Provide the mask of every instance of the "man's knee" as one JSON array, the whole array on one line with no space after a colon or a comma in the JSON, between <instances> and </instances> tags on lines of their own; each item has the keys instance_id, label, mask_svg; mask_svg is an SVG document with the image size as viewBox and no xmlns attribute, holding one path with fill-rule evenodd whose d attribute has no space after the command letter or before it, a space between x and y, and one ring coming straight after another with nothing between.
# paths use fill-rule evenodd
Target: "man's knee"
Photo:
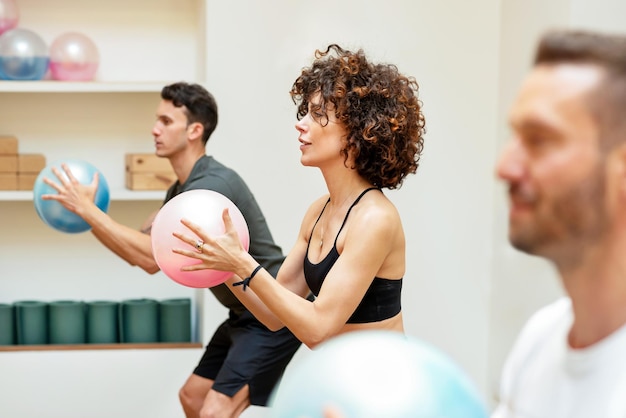
<instances>
[{"instance_id":1,"label":"man's knee","mask_svg":"<svg viewBox=\"0 0 626 418\"><path fill-rule=\"evenodd\" d=\"M190 417L198 416L208 392L211 388L213 381L192 375L181 388L178 393L179 400L187 416Z\"/></svg>"},{"instance_id":2,"label":"man's knee","mask_svg":"<svg viewBox=\"0 0 626 418\"><path fill-rule=\"evenodd\" d=\"M181 404L188 406L192 404L194 399L193 394L188 388L187 386L184 386L179 390L178 395Z\"/></svg>"},{"instance_id":3,"label":"man's knee","mask_svg":"<svg viewBox=\"0 0 626 418\"><path fill-rule=\"evenodd\" d=\"M200 418L237 418L250 405L248 388L247 385L231 397L211 389L205 398L200 413Z\"/></svg>"}]
</instances>

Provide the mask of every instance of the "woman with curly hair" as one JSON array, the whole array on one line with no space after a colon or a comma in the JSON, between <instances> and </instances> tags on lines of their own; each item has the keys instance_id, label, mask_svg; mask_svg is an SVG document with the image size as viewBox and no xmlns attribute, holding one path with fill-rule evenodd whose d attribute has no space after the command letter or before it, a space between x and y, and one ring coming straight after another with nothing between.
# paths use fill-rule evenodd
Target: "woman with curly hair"
<instances>
[{"instance_id":1,"label":"woman with curly hair","mask_svg":"<svg viewBox=\"0 0 626 418\"><path fill-rule=\"evenodd\" d=\"M182 220L201 240L186 234L176 234L180 240L196 247L197 251L174 249L177 253L199 260L199 264L185 266L184 270L214 269L235 272L234 276L227 282L235 295L270 329L276 330L286 326L305 344L312 348L332 337L351 330L380 329L402 332L401 291L406 261L404 232L398 211L381 189L398 189L407 175L416 172L423 147L425 124L416 79L401 74L395 65L371 63L361 50L351 52L333 44L324 51L317 50L312 66L304 69L289 91L297 107L297 119L302 165L320 168L329 192L314 201L305 214L296 242L274 280L242 247L227 211L223 215L226 231L224 235L210 237L194 223Z\"/></svg>"}]
</instances>

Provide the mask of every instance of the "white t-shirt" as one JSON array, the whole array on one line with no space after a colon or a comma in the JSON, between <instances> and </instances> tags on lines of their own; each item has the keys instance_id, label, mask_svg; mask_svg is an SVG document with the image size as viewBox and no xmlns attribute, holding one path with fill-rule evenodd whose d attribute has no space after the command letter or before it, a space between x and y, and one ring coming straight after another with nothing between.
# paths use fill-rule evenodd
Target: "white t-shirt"
<instances>
[{"instance_id":1,"label":"white t-shirt","mask_svg":"<svg viewBox=\"0 0 626 418\"><path fill-rule=\"evenodd\" d=\"M626 324L612 334L592 346L581 349L571 349L567 342L567 336L572 324L573 316L570 299L564 297L543 308L533 315L521 332L504 366L500 388L500 402L490 418L626 418Z\"/></svg>"}]
</instances>

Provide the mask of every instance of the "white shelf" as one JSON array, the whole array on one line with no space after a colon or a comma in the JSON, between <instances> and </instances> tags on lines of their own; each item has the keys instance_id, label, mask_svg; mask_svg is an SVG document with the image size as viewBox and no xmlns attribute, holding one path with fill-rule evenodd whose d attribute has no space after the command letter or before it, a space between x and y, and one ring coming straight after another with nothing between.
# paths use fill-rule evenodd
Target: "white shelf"
<instances>
[{"instance_id":1,"label":"white shelf","mask_svg":"<svg viewBox=\"0 0 626 418\"><path fill-rule=\"evenodd\" d=\"M143 92L148 93L156 93L160 92L164 85L168 84L168 81L158 82L77 82L55 81L3 81L0 81L0 92L11 93L126 93L139 93Z\"/></svg>"},{"instance_id":2,"label":"white shelf","mask_svg":"<svg viewBox=\"0 0 626 418\"><path fill-rule=\"evenodd\" d=\"M31 81L0 81L0 134L17 137L19 154L39 153L45 155L47 163L68 158L90 161L101 171L108 182L112 204L108 213L118 222L136 231L161 204L166 191L134 191L125 188L125 153L155 152L151 131L163 86L178 81L203 82L206 78L206 0L53 0L18 0L21 27L32 29L49 45L60 33L75 30L89 36L98 47L100 59L95 81L82 82L45 80ZM138 267L133 267L107 249L91 234L66 234L49 227L39 219L33 204L33 191L0 191L0 227L2 231L0 265L0 301L37 300L122 300L128 298L151 298L190 297L194 300L192 317L194 341L204 341L204 327L217 326L224 307L215 306L215 315L204 315L205 300L210 292L180 286L162 273L151 276ZM179 416L180 407L175 394L202 352L202 342L179 345L144 345L131 347L119 344L94 347L90 345L0 348L1 364L0 393L11 393L13 402L0 401L0 416L41 416L53 411L71 411L76 416L91 416L98 396L81 396L78 404L64 393L82 393L80 377L67 376L55 380L61 370L82 370L85 364L106 366L88 373L100 376L106 387L119 380L119 370L125 370L124 382L115 385L111 408L96 411L98 416ZM39 369L43 386L54 380L59 393L47 393L49 402L24 409L32 389L32 381L17 382L14 378L34 364L44 364ZM149 411L141 399L156 393L158 400ZM35 259L29 249L34 245L42 250ZM147 376L143 369L157 370L156 377ZM140 396L136 396L136 387L141 387Z\"/></svg>"},{"instance_id":3,"label":"white shelf","mask_svg":"<svg viewBox=\"0 0 626 418\"><path fill-rule=\"evenodd\" d=\"M124 201L128 200L139 201L162 201L165 196L165 191L142 191L120 190L112 190L110 193L111 200ZM0 191L0 201L33 201L33 191Z\"/></svg>"}]
</instances>

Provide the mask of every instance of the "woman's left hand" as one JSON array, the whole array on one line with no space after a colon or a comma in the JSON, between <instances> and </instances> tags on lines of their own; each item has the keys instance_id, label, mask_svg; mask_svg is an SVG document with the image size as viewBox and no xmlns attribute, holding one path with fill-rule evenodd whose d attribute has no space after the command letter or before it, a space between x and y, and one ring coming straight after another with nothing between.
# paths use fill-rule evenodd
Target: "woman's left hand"
<instances>
[{"instance_id":1,"label":"woman's left hand","mask_svg":"<svg viewBox=\"0 0 626 418\"><path fill-rule=\"evenodd\" d=\"M222 214L225 230L224 234L216 236L210 236L198 225L186 219L181 219L181 223L191 230L196 236L174 232L173 235L182 241L196 248L196 250L191 250L180 248L173 248L172 252L199 260L202 262L181 267L182 271L192 271L208 269L232 272L236 274L237 267L241 264L242 256L248 252L242 247L237 231L234 226L227 207Z\"/></svg>"}]
</instances>

